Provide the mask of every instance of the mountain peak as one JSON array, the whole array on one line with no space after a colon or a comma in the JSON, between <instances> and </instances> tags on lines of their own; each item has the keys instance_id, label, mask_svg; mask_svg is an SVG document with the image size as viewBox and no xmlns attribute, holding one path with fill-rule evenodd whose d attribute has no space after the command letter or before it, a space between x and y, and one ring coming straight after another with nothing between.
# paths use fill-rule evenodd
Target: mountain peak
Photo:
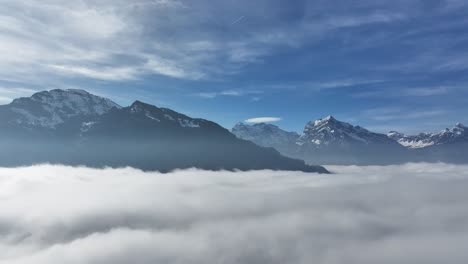
<instances>
[{"instance_id":1,"label":"mountain peak","mask_svg":"<svg viewBox=\"0 0 468 264\"><path fill-rule=\"evenodd\" d=\"M466 142L468 139L467 127L460 123L458 123L451 129L447 128L437 133L420 133L416 135L406 135L398 133L393 134L389 133L389 137L393 139L405 147L414 149L419 148L425 148L431 146L443 145L448 144L460 142Z\"/></svg>"},{"instance_id":2,"label":"mountain peak","mask_svg":"<svg viewBox=\"0 0 468 264\"><path fill-rule=\"evenodd\" d=\"M143 112L147 114L147 113L151 112L155 112L155 111L159 112L163 112L165 111L161 108L157 108L159 107L140 101L141 100L137 100L133 102L129 108L130 112L135 113L139 113Z\"/></svg>"},{"instance_id":3,"label":"mountain peak","mask_svg":"<svg viewBox=\"0 0 468 264\"><path fill-rule=\"evenodd\" d=\"M361 144L382 143L389 143L390 139L385 135L371 132L359 126L354 126L348 123L340 121L329 115L327 117L310 122L305 126L303 134L299 139L298 144L326 145L333 144L345 145L357 143Z\"/></svg>"},{"instance_id":4,"label":"mountain peak","mask_svg":"<svg viewBox=\"0 0 468 264\"><path fill-rule=\"evenodd\" d=\"M244 130L248 129L253 130L251 129L268 130L281 130L278 126L271 124L267 123L263 123L247 124L243 122L239 122L235 124L236 125L232 128L233 132L235 130L240 130L244 129Z\"/></svg>"},{"instance_id":5,"label":"mountain peak","mask_svg":"<svg viewBox=\"0 0 468 264\"><path fill-rule=\"evenodd\" d=\"M10 122L29 126L35 126L52 128L70 118L77 116L86 116L101 115L108 112L111 108L121 108L119 105L109 99L94 95L86 91L77 89L53 89L55 90L37 92L30 97L25 97L16 99L10 104L6 106L16 116L14 120L10 120Z\"/></svg>"},{"instance_id":6,"label":"mountain peak","mask_svg":"<svg viewBox=\"0 0 468 264\"><path fill-rule=\"evenodd\" d=\"M38 92L33 94L30 98L35 99L39 99L39 100L45 97L52 97L56 98L62 96L74 96L72 95L79 96L84 96L86 97L91 96L95 96L90 93L84 90L80 89L54 89L50 90L40 91ZM18 100L22 99L23 98L19 98Z\"/></svg>"},{"instance_id":7,"label":"mountain peak","mask_svg":"<svg viewBox=\"0 0 468 264\"><path fill-rule=\"evenodd\" d=\"M150 106L150 105L139 100L137 100L133 102L130 106L130 108L134 108L145 107L145 108Z\"/></svg>"},{"instance_id":8,"label":"mountain peak","mask_svg":"<svg viewBox=\"0 0 468 264\"><path fill-rule=\"evenodd\" d=\"M255 127L271 128L278 128L279 130L279 127L273 124L267 123L258 123L251 125Z\"/></svg>"},{"instance_id":9,"label":"mountain peak","mask_svg":"<svg viewBox=\"0 0 468 264\"><path fill-rule=\"evenodd\" d=\"M465 126L461 123L459 122L460 123L456 123L455 127L459 128L463 128L463 129L467 127Z\"/></svg>"},{"instance_id":10,"label":"mountain peak","mask_svg":"<svg viewBox=\"0 0 468 264\"><path fill-rule=\"evenodd\" d=\"M133 102L131 106L136 106L141 105L139 106L150 105L139 100L137 100Z\"/></svg>"},{"instance_id":11,"label":"mountain peak","mask_svg":"<svg viewBox=\"0 0 468 264\"><path fill-rule=\"evenodd\" d=\"M295 132L289 132L281 129L278 126L266 123L259 123L250 125L245 123L239 122L230 130L236 137L254 142L259 145L267 147L273 147L276 149L285 153L289 153L292 152L292 147L295 147L295 143L300 135Z\"/></svg>"},{"instance_id":12,"label":"mountain peak","mask_svg":"<svg viewBox=\"0 0 468 264\"><path fill-rule=\"evenodd\" d=\"M318 119L313 122L314 126L318 126L326 124L335 123L342 123L336 119L331 115L328 116L324 117L325 118Z\"/></svg>"},{"instance_id":13,"label":"mountain peak","mask_svg":"<svg viewBox=\"0 0 468 264\"><path fill-rule=\"evenodd\" d=\"M337 127L335 126L342 127L352 127L352 125L348 123L337 120L336 118L330 115L323 118L318 119L314 121L309 122L306 127L306 128L315 127L325 127L323 126L332 127Z\"/></svg>"}]
</instances>

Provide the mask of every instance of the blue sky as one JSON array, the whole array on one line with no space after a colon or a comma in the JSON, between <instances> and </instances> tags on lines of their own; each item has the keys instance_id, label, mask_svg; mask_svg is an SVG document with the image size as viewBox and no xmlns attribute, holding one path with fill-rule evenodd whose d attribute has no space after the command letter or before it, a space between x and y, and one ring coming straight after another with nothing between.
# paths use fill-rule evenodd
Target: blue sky
<instances>
[{"instance_id":1,"label":"blue sky","mask_svg":"<svg viewBox=\"0 0 468 264\"><path fill-rule=\"evenodd\" d=\"M0 103L8 103L12 98L30 95L35 91L58 88L81 88L110 98L125 106L137 99L198 117L207 118L229 128L239 121L260 117L275 117L278 125L289 130L301 131L307 121L330 115L383 133L393 129L408 133L439 130L459 122L468 123L468 2L463 0L330 1L230 0L209 1L205 0L132 0L68 1L48 0L38 1L0 0Z\"/></svg>"}]
</instances>

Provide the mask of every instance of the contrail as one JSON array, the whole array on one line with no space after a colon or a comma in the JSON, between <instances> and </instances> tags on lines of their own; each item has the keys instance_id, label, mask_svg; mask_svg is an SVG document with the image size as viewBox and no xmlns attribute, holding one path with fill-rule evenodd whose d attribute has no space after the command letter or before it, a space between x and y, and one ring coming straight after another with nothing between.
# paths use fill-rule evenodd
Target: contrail
<instances>
[{"instance_id":1,"label":"contrail","mask_svg":"<svg viewBox=\"0 0 468 264\"><path fill-rule=\"evenodd\" d=\"M239 18L232 22L231 23L230 25L233 25L241 21L246 17L244 16L240 16Z\"/></svg>"}]
</instances>

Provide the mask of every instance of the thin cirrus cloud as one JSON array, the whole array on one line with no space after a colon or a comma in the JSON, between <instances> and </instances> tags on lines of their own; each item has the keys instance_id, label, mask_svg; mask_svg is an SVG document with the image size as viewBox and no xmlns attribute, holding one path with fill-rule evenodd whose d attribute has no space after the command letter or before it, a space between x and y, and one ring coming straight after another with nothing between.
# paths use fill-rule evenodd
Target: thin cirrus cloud
<instances>
[{"instance_id":1,"label":"thin cirrus cloud","mask_svg":"<svg viewBox=\"0 0 468 264\"><path fill-rule=\"evenodd\" d=\"M111 263L258 263L312 263L325 264L358 263L362 264L383 263L465 264L468 254L465 248L468 241L468 214L466 208L468 201L468 167L461 165L421 163L389 166L331 166L334 176L297 172L281 171L219 172L196 170L184 170L163 174L132 169L95 169L45 165L12 169L0 168L0 260L0 264Z\"/></svg>"},{"instance_id":2,"label":"thin cirrus cloud","mask_svg":"<svg viewBox=\"0 0 468 264\"><path fill-rule=\"evenodd\" d=\"M226 96L227 97L239 97L243 96L256 95L263 94L263 91L257 90L221 90L223 91L211 92L204 92L196 93L195 96L208 99L212 99L214 98Z\"/></svg>"},{"instance_id":3,"label":"thin cirrus cloud","mask_svg":"<svg viewBox=\"0 0 468 264\"><path fill-rule=\"evenodd\" d=\"M293 14L301 15L303 9L313 8L313 3L300 3L292 6L261 1L255 4L258 8L253 8L248 3L236 5L223 0L214 5L204 0L196 4L187 1L165 0L152 1L144 0L137 0L61 2L47 0L40 3L28 1L14 1L2 3L0 34L2 59L0 66L3 78L21 77L19 72L26 64L29 71L51 75L60 74L112 81L130 80L152 74L157 74L174 78L194 80L216 76L237 73L247 64L261 62L265 56L273 54L281 47L292 48L300 48L303 44L319 41L323 35L336 30L347 29L374 24L385 24L407 19L405 14L397 12L380 12L356 13L345 16L330 12L331 16L326 19L306 19L297 25L287 14L286 9ZM270 14L263 19L256 12L259 8ZM244 24L250 23L258 25L254 31L251 27L247 30ZM219 27L225 27L229 35L219 34ZM333 11L333 6L324 5L321 9ZM169 21L164 17L168 15L173 18ZM241 15L215 15L234 13ZM194 34L201 30L204 34ZM269 18L277 17L280 21ZM123 53L128 58L122 59ZM215 7L219 12L213 13ZM59 67L46 67L50 65Z\"/></svg>"},{"instance_id":4,"label":"thin cirrus cloud","mask_svg":"<svg viewBox=\"0 0 468 264\"><path fill-rule=\"evenodd\" d=\"M263 123L278 122L282 120L282 118L280 117L257 117L253 118L250 118L245 120L245 122L250 123Z\"/></svg>"},{"instance_id":5,"label":"thin cirrus cloud","mask_svg":"<svg viewBox=\"0 0 468 264\"><path fill-rule=\"evenodd\" d=\"M361 113L363 117L378 121L404 120L418 119L423 118L429 118L437 116L442 116L448 113L450 111L440 109L420 110L416 110L407 108L395 107L384 107L382 108L374 108L365 110Z\"/></svg>"},{"instance_id":6,"label":"thin cirrus cloud","mask_svg":"<svg viewBox=\"0 0 468 264\"><path fill-rule=\"evenodd\" d=\"M197 79L202 77L203 73L196 68L197 59L192 59L186 54L171 54L175 49L159 51L159 46L148 50L147 43L141 39L144 23L133 15L147 9L155 13L171 12L171 10L185 8L176 1L101 1L97 3L91 1L69 2L45 1L40 3L21 1L8 2L4 4L0 16L2 23L0 27L0 50L2 54L1 70L0 78L4 80L32 81L32 77L45 76L51 78L64 75L68 76L111 81L133 80L148 74L158 74L175 78L190 79ZM23 15L26 9L28 16ZM24 76L25 71L30 74ZM144 9L140 4L145 5Z\"/></svg>"},{"instance_id":7,"label":"thin cirrus cloud","mask_svg":"<svg viewBox=\"0 0 468 264\"><path fill-rule=\"evenodd\" d=\"M9 103L13 100L19 97L23 97L28 96L38 91L33 89L21 87L0 87L0 105Z\"/></svg>"}]
</instances>

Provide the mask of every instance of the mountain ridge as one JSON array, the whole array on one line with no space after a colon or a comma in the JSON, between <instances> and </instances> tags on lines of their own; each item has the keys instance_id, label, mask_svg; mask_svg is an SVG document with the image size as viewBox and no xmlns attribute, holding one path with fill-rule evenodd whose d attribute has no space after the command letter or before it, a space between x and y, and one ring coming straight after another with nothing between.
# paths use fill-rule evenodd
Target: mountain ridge
<instances>
[{"instance_id":1,"label":"mountain ridge","mask_svg":"<svg viewBox=\"0 0 468 264\"><path fill-rule=\"evenodd\" d=\"M245 134L240 134L235 130L231 130L238 137L251 140L262 146L275 148L285 155L310 161L314 160L324 164L350 165L354 164L361 165L381 165L410 162L443 162L468 163L468 158L464 158L468 153L464 148L468 143L468 135L466 127L459 122L453 129L447 129L438 133L422 133L416 136L409 136L393 131L386 134L372 132L360 126L356 126L338 120L332 116L327 117L307 122L302 134L298 135L295 143L288 146L278 145L276 139L271 139L267 131L265 138L262 132L257 129L255 137ZM453 157L455 153L459 153L458 157ZM277 126L276 129L286 132ZM265 127L257 124L257 128ZM255 140L262 137L262 141ZM244 132L250 131L247 127Z\"/></svg>"},{"instance_id":2,"label":"mountain ridge","mask_svg":"<svg viewBox=\"0 0 468 264\"><path fill-rule=\"evenodd\" d=\"M408 135L396 132L397 131L390 131L388 134L389 137L395 140L404 146L412 149L423 148L440 145L447 144L451 144L459 142L468 142L468 128L461 123L457 123L454 127L445 129L439 132L429 133L420 133L416 135Z\"/></svg>"},{"instance_id":3,"label":"mountain ridge","mask_svg":"<svg viewBox=\"0 0 468 264\"><path fill-rule=\"evenodd\" d=\"M175 169L196 168L212 170L256 170L261 169L284 170L296 170L310 172L329 173L324 167L307 165L304 161L283 156L273 148L265 148L248 141L238 139L226 129L211 121L199 118L193 118L167 108L160 108L137 100L129 106L122 107L108 99L96 96L82 90L52 90L37 93L28 98L22 98L0 107L0 146L0 166L22 166L43 163L98 167L124 167L129 166L145 170L156 170L167 172ZM34 117L31 122L24 122L24 117Z\"/></svg>"},{"instance_id":4,"label":"mountain ridge","mask_svg":"<svg viewBox=\"0 0 468 264\"><path fill-rule=\"evenodd\" d=\"M7 120L10 124L14 124L33 127L54 128L70 119L79 115L84 115L88 116L101 115L113 108L121 108L121 106L109 99L94 95L84 90L72 89L54 89L54 90L38 92L29 97L23 97L15 99L9 104L0 106L4 113L9 112L13 115L13 119ZM4 115L0 116L4 121L7 116Z\"/></svg>"}]
</instances>

